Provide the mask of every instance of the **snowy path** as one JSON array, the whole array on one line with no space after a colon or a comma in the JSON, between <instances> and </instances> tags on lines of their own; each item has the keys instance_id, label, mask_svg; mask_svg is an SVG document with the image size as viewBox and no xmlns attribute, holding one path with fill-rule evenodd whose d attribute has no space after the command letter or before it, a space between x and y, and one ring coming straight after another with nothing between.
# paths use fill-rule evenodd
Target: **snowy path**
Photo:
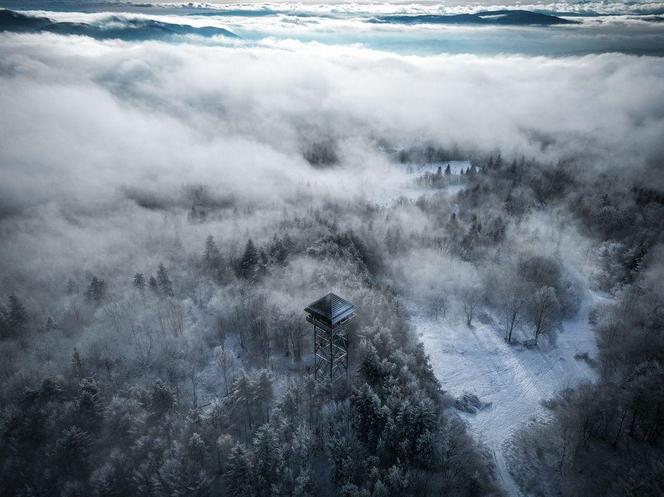
<instances>
[{"instance_id":1,"label":"snowy path","mask_svg":"<svg viewBox=\"0 0 664 497\"><path fill-rule=\"evenodd\" d=\"M595 372L584 362L574 358L574 354L586 352L592 357L596 356L596 346L593 334L588 325L588 313L596 297L587 291L577 318L565 322L556 344L551 350L526 349L517 345L509 345L504 341L502 333L491 324L475 323L471 330L461 321L430 318L416 303L408 306L412 322L430 357L434 371L443 388L455 397L467 392L475 394L484 402L490 402L491 406L475 414L459 413L467 422L471 433L491 450L494 455L499 482L510 496L521 496L520 492L510 473L505 454L514 432L529 421L535 419L546 419L548 414L541 401L551 397L560 390L595 378Z\"/></svg>"}]
</instances>

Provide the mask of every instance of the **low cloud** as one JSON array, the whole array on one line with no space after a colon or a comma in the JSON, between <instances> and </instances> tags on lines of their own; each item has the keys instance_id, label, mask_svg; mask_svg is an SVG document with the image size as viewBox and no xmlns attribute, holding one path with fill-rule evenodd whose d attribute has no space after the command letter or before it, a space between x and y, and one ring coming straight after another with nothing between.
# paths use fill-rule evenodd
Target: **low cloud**
<instances>
[{"instance_id":1,"label":"low cloud","mask_svg":"<svg viewBox=\"0 0 664 497\"><path fill-rule=\"evenodd\" d=\"M509 156L524 155L550 161L572 160L601 167L637 168L660 154L659 142L664 133L664 67L654 58L610 54L563 58L485 57L468 55L402 56L360 48L274 40L261 46L225 47L188 44L104 42L82 37L4 34L0 39L4 51L0 75L0 176L4 209L63 199L112 197L128 187L178 189L187 184L206 184L237 197L278 199L308 183L323 183L333 176L345 185L338 192L366 192L366 186L355 181L391 175L386 149L426 143L483 152L498 150ZM336 171L315 170L301 154L315 143L334 143L338 163Z\"/></svg>"}]
</instances>

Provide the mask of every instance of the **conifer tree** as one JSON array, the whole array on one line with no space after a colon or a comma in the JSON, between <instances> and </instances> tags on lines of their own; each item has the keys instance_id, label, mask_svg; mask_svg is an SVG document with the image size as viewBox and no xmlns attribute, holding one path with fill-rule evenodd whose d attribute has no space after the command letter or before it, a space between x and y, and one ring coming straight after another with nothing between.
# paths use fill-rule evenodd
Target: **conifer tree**
<instances>
[{"instance_id":1,"label":"conifer tree","mask_svg":"<svg viewBox=\"0 0 664 497\"><path fill-rule=\"evenodd\" d=\"M90 301L97 303L101 302L105 294L105 281L93 276L89 285L86 291L86 298Z\"/></svg>"},{"instance_id":2,"label":"conifer tree","mask_svg":"<svg viewBox=\"0 0 664 497\"><path fill-rule=\"evenodd\" d=\"M253 239L249 239L246 245L245 250L240 262L240 276L246 279L250 279L254 277L258 263L259 258L257 250L252 240Z\"/></svg>"},{"instance_id":3,"label":"conifer tree","mask_svg":"<svg viewBox=\"0 0 664 497\"><path fill-rule=\"evenodd\" d=\"M255 485L259 495L269 495L274 484L278 483L280 474L282 455L279 446L278 438L271 425L265 424L257 429L253 442Z\"/></svg>"},{"instance_id":4,"label":"conifer tree","mask_svg":"<svg viewBox=\"0 0 664 497\"><path fill-rule=\"evenodd\" d=\"M78 286L75 280L71 278L67 281L66 288L66 290L67 294L72 295L76 293L78 293Z\"/></svg>"},{"instance_id":5,"label":"conifer tree","mask_svg":"<svg viewBox=\"0 0 664 497\"><path fill-rule=\"evenodd\" d=\"M28 319L27 311L20 300L16 295L10 295L9 298L8 323L10 328L10 332L15 334L23 330L23 328L27 325Z\"/></svg>"},{"instance_id":6,"label":"conifer tree","mask_svg":"<svg viewBox=\"0 0 664 497\"><path fill-rule=\"evenodd\" d=\"M44 326L44 330L47 332L53 331L53 330L57 329L57 325L54 320L51 316L49 316L46 321Z\"/></svg>"},{"instance_id":7,"label":"conifer tree","mask_svg":"<svg viewBox=\"0 0 664 497\"><path fill-rule=\"evenodd\" d=\"M220 251L212 235L209 235L206 240L205 247L205 251L204 255L205 261L208 267L213 268L217 266L220 259L221 255Z\"/></svg>"},{"instance_id":8,"label":"conifer tree","mask_svg":"<svg viewBox=\"0 0 664 497\"><path fill-rule=\"evenodd\" d=\"M231 451L227 461L225 478L226 482L226 486L231 496L236 497L241 497L247 495L251 495L251 488L253 481L252 467L248 451L239 444L236 444Z\"/></svg>"},{"instance_id":9,"label":"conifer tree","mask_svg":"<svg viewBox=\"0 0 664 497\"><path fill-rule=\"evenodd\" d=\"M167 296L173 296L174 294L172 287L172 283L169 278L168 273L163 263L160 263L158 267L157 278L158 287L161 294Z\"/></svg>"},{"instance_id":10,"label":"conifer tree","mask_svg":"<svg viewBox=\"0 0 664 497\"><path fill-rule=\"evenodd\" d=\"M133 282L133 286L140 290L144 290L145 286L145 276L141 273L137 273L134 275Z\"/></svg>"},{"instance_id":11,"label":"conifer tree","mask_svg":"<svg viewBox=\"0 0 664 497\"><path fill-rule=\"evenodd\" d=\"M84 369L83 362L77 349L78 348L74 348L72 355L71 364L73 374L76 378L80 380L84 377Z\"/></svg>"},{"instance_id":12,"label":"conifer tree","mask_svg":"<svg viewBox=\"0 0 664 497\"><path fill-rule=\"evenodd\" d=\"M292 240L288 233L286 233L283 238L282 241L283 244L286 252L286 255L290 254L295 248L295 244Z\"/></svg>"},{"instance_id":13,"label":"conifer tree","mask_svg":"<svg viewBox=\"0 0 664 497\"><path fill-rule=\"evenodd\" d=\"M8 312L1 304L0 307L0 341L4 338L9 335L9 331Z\"/></svg>"},{"instance_id":14,"label":"conifer tree","mask_svg":"<svg viewBox=\"0 0 664 497\"><path fill-rule=\"evenodd\" d=\"M151 290L156 293L159 293L159 285L156 278L155 277L151 275L148 283Z\"/></svg>"}]
</instances>

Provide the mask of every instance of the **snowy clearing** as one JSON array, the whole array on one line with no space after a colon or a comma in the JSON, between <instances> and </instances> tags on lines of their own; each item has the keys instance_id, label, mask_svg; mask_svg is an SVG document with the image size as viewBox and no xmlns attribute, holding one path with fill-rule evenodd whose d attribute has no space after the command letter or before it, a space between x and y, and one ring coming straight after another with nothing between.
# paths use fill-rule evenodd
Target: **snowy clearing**
<instances>
[{"instance_id":1,"label":"snowy clearing","mask_svg":"<svg viewBox=\"0 0 664 497\"><path fill-rule=\"evenodd\" d=\"M597 358L597 348L594 334L589 323L589 314L594 305L607 299L588 288L588 261L576 260L577 267L568 267L584 286L579 310L574 318L565 320L553 343L540 343L539 347L527 348L519 343L508 344L498 322L486 312L479 312L483 317L475 320L470 329L459 313L451 312L445 317L434 318L426 308L413 297L406 296L405 304L410 320L429 356L434 371L444 390L457 400L468 394L476 396L481 404L479 409L450 409L467 422L471 434L493 454L498 482L509 496L523 496L511 474L506 455L509 451L513 436L521 427L532 421L545 422L551 414L542 404L544 400L552 398L557 392L585 381L594 381L597 375L588 362L578 358L582 353L592 360ZM423 172L436 172L440 163L408 167L406 181L395 182L393 190L379 192L383 204L401 198L414 199L434 192L443 193L451 197L463 188L463 184L449 186L443 190L432 190L415 186L412 177ZM471 165L469 161L451 161L452 175L457 175Z\"/></svg>"},{"instance_id":2,"label":"snowy clearing","mask_svg":"<svg viewBox=\"0 0 664 497\"><path fill-rule=\"evenodd\" d=\"M546 350L537 348L527 349L521 345L507 344L497 324L490 322L482 323L478 321L469 329L462 320L452 317L435 319L415 303L408 305L411 321L423 343L442 388L454 397L459 397L467 392L475 395L483 402L491 404L474 414L455 410L467 423L472 434L494 454L498 480L509 495L522 495L510 474L505 454L515 431L531 420L545 420L549 414L540 401L553 397L556 392L584 381L593 381L597 374L586 362L576 359L574 354L585 353L596 358L597 349L593 333L588 324L588 314L594 303L603 298L586 289L581 308L575 318L564 322L555 344Z\"/></svg>"}]
</instances>

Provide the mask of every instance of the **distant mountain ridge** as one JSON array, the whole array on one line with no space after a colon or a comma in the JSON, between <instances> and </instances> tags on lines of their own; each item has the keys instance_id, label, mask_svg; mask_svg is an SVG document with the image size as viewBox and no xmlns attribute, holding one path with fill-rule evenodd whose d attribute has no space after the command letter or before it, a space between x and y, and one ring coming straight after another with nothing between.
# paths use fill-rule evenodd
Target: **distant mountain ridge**
<instances>
[{"instance_id":1,"label":"distant mountain ridge","mask_svg":"<svg viewBox=\"0 0 664 497\"><path fill-rule=\"evenodd\" d=\"M234 33L222 28L209 26L201 27L179 24L166 23L149 19L127 18L119 16L113 16L108 19L108 26L74 22L58 22L46 17L32 16L9 10L0 10L0 31L25 32L48 32L66 35L78 35L87 36L97 39L120 39L128 41L135 41L155 39L160 40L183 35L195 35L207 37L215 36L238 37Z\"/></svg>"},{"instance_id":2,"label":"distant mountain ridge","mask_svg":"<svg viewBox=\"0 0 664 497\"><path fill-rule=\"evenodd\" d=\"M369 22L392 24L462 24L485 25L504 25L543 26L567 24L578 24L578 22L551 15L524 10L496 10L494 11L485 11L472 14L437 15L430 14L424 15L386 15L373 17Z\"/></svg>"}]
</instances>

